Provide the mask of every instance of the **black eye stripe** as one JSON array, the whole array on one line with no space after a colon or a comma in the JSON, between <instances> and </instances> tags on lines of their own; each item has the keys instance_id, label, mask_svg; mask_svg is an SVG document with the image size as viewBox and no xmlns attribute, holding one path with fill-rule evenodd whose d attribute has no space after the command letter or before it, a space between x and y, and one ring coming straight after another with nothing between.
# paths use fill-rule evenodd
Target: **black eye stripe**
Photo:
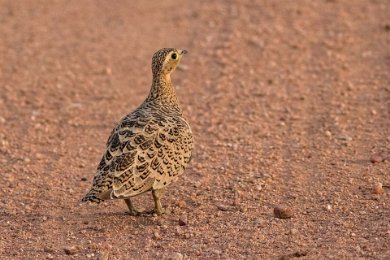
<instances>
[{"instance_id":1,"label":"black eye stripe","mask_svg":"<svg viewBox=\"0 0 390 260\"><path fill-rule=\"evenodd\" d=\"M177 54L175 53L174 52L171 56L172 59L176 59L177 58Z\"/></svg>"}]
</instances>

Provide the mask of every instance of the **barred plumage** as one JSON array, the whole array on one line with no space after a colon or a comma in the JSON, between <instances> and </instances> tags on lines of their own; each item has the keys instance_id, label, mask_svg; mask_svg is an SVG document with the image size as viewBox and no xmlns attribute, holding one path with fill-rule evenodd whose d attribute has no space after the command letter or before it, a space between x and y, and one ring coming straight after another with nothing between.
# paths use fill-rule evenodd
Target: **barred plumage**
<instances>
[{"instance_id":1,"label":"barred plumage","mask_svg":"<svg viewBox=\"0 0 390 260\"><path fill-rule=\"evenodd\" d=\"M190 160L193 146L193 140L190 126L183 117L170 76L186 51L169 48L159 50L153 56L152 63L153 83L149 94L145 101L133 112L123 117L113 130L107 142L107 147L97 169L97 173L93 180L93 186L81 201L98 203L110 199L124 199L129 208L131 214L138 215L139 213L132 205L130 198L148 191L152 191L155 202L155 211L158 215L163 213L160 200L165 187L177 180L178 176L182 174Z\"/></svg>"}]
</instances>

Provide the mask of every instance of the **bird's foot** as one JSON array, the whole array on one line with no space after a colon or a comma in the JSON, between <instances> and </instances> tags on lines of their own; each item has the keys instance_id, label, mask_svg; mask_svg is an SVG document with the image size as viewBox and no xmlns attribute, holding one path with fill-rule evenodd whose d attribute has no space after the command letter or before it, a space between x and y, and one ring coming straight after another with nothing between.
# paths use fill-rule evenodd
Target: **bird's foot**
<instances>
[{"instance_id":1,"label":"bird's foot","mask_svg":"<svg viewBox=\"0 0 390 260\"><path fill-rule=\"evenodd\" d=\"M134 209L129 209L128 214L132 216L139 216L143 214L143 212L141 211L139 211L133 208Z\"/></svg>"},{"instance_id":2,"label":"bird's foot","mask_svg":"<svg viewBox=\"0 0 390 260\"><path fill-rule=\"evenodd\" d=\"M124 200L128 207L128 210L129 208L128 214L132 216L139 216L143 213L142 211L138 211L133 205L130 199L126 199Z\"/></svg>"},{"instance_id":3,"label":"bird's foot","mask_svg":"<svg viewBox=\"0 0 390 260\"><path fill-rule=\"evenodd\" d=\"M162 208L155 208L153 209L147 210L142 213L144 214L153 215L157 214L155 215L162 215L166 213L166 210Z\"/></svg>"}]
</instances>

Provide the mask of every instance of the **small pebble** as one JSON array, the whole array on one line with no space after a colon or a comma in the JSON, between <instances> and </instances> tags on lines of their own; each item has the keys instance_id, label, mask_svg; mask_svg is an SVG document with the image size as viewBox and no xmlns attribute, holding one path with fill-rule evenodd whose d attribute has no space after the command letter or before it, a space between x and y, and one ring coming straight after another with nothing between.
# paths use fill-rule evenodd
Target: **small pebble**
<instances>
[{"instance_id":1,"label":"small pebble","mask_svg":"<svg viewBox=\"0 0 390 260\"><path fill-rule=\"evenodd\" d=\"M222 251L217 249L212 249L211 252L217 255L221 255L222 253Z\"/></svg>"},{"instance_id":2,"label":"small pebble","mask_svg":"<svg viewBox=\"0 0 390 260\"><path fill-rule=\"evenodd\" d=\"M333 134L331 132L327 130L326 132L325 130L325 135L329 137Z\"/></svg>"},{"instance_id":3,"label":"small pebble","mask_svg":"<svg viewBox=\"0 0 390 260\"><path fill-rule=\"evenodd\" d=\"M370 159L371 162L374 163L378 163L383 161L384 159L382 155L378 153L377 154L373 154Z\"/></svg>"},{"instance_id":4,"label":"small pebble","mask_svg":"<svg viewBox=\"0 0 390 260\"><path fill-rule=\"evenodd\" d=\"M240 212L244 213L247 212L247 207L243 206L241 207L239 207Z\"/></svg>"},{"instance_id":5,"label":"small pebble","mask_svg":"<svg viewBox=\"0 0 390 260\"><path fill-rule=\"evenodd\" d=\"M383 194L384 192L384 191L382 183L377 183L373 188L372 193L375 194Z\"/></svg>"},{"instance_id":6,"label":"small pebble","mask_svg":"<svg viewBox=\"0 0 390 260\"><path fill-rule=\"evenodd\" d=\"M228 206L221 204L217 205L217 208L221 211L228 211L229 210Z\"/></svg>"},{"instance_id":7,"label":"small pebble","mask_svg":"<svg viewBox=\"0 0 390 260\"><path fill-rule=\"evenodd\" d=\"M183 209L187 207L187 205L185 201L183 200L181 200L177 202L177 205L178 207Z\"/></svg>"},{"instance_id":8,"label":"small pebble","mask_svg":"<svg viewBox=\"0 0 390 260\"><path fill-rule=\"evenodd\" d=\"M81 180L82 181L87 181L87 178L86 177L82 177Z\"/></svg>"},{"instance_id":9,"label":"small pebble","mask_svg":"<svg viewBox=\"0 0 390 260\"><path fill-rule=\"evenodd\" d=\"M53 253L54 251L52 248L48 247L44 247L44 252L49 253Z\"/></svg>"},{"instance_id":10,"label":"small pebble","mask_svg":"<svg viewBox=\"0 0 390 260\"><path fill-rule=\"evenodd\" d=\"M199 188L202 184L201 182L197 181L193 183L193 184L195 188Z\"/></svg>"},{"instance_id":11,"label":"small pebble","mask_svg":"<svg viewBox=\"0 0 390 260\"><path fill-rule=\"evenodd\" d=\"M344 135L342 135L338 137L340 140L348 142L352 141L352 137Z\"/></svg>"},{"instance_id":12,"label":"small pebble","mask_svg":"<svg viewBox=\"0 0 390 260\"><path fill-rule=\"evenodd\" d=\"M161 237L158 231L155 231L154 234L154 238L157 240L159 240Z\"/></svg>"},{"instance_id":13,"label":"small pebble","mask_svg":"<svg viewBox=\"0 0 390 260\"><path fill-rule=\"evenodd\" d=\"M178 221L178 222L180 226L184 226L188 224L188 221L187 216L183 215L185 216L181 216Z\"/></svg>"},{"instance_id":14,"label":"small pebble","mask_svg":"<svg viewBox=\"0 0 390 260\"><path fill-rule=\"evenodd\" d=\"M64 251L67 255L75 255L77 252L77 248L74 246L68 246L70 247L66 247L65 246Z\"/></svg>"},{"instance_id":15,"label":"small pebble","mask_svg":"<svg viewBox=\"0 0 390 260\"><path fill-rule=\"evenodd\" d=\"M176 252L177 253L173 253L168 259L173 260L180 260L184 259L184 258L183 254Z\"/></svg>"},{"instance_id":16,"label":"small pebble","mask_svg":"<svg viewBox=\"0 0 390 260\"><path fill-rule=\"evenodd\" d=\"M106 75L111 75L112 73L112 69L110 67L106 67L104 71Z\"/></svg>"},{"instance_id":17,"label":"small pebble","mask_svg":"<svg viewBox=\"0 0 390 260\"><path fill-rule=\"evenodd\" d=\"M293 211L290 207L286 206L276 206L274 209L274 215L276 218L285 219L292 218L293 216Z\"/></svg>"},{"instance_id":18,"label":"small pebble","mask_svg":"<svg viewBox=\"0 0 390 260\"><path fill-rule=\"evenodd\" d=\"M108 260L109 258L109 252L107 251L104 251L100 252L100 253L98 257L98 260Z\"/></svg>"},{"instance_id":19,"label":"small pebble","mask_svg":"<svg viewBox=\"0 0 390 260\"><path fill-rule=\"evenodd\" d=\"M263 219L257 219L255 220L255 224L258 224L256 225L262 226L266 224L266 221Z\"/></svg>"},{"instance_id":20,"label":"small pebble","mask_svg":"<svg viewBox=\"0 0 390 260\"><path fill-rule=\"evenodd\" d=\"M294 228L293 227L290 231L291 236L292 235L296 235L298 232L298 230Z\"/></svg>"}]
</instances>

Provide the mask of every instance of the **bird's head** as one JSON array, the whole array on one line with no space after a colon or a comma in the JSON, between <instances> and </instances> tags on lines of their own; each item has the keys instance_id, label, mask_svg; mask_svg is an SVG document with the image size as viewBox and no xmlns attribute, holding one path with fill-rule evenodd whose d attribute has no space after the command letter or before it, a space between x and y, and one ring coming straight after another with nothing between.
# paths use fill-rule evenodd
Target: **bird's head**
<instances>
[{"instance_id":1,"label":"bird's head","mask_svg":"<svg viewBox=\"0 0 390 260\"><path fill-rule=\"evenodd\" d=\"M153 55L152 62L152 67L153 75L156 76L160 76L161 74L166 75L168 75L174 71L179 63L182 57L188 51L184 50L180 50L172 48L165 48L158 51Z\"/></svg>"}]
</instances>

